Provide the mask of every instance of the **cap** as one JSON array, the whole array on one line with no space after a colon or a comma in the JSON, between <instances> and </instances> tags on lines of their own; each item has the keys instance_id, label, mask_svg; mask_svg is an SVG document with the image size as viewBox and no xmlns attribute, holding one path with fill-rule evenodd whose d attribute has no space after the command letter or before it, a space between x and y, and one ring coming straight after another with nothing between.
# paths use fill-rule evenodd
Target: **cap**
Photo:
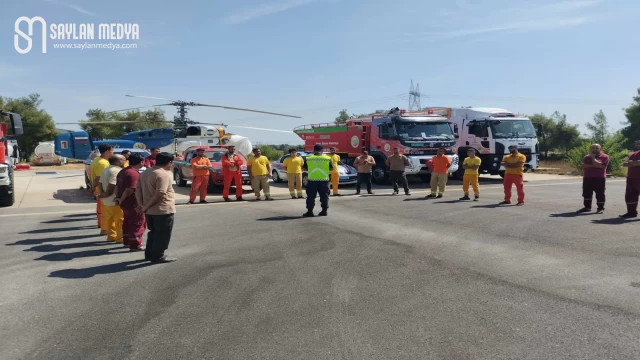
<instances>
[{"instance_id":1,"label":"cap","mask_svg":"<svg viewBox=\"0 0 640 360\"><path fill-rule=\"evenodd\" d=\"M313 149L315 150L313 151L319 151L323 150L323 146L320 144L316 144Z\"/></svg>"}]
</instances>

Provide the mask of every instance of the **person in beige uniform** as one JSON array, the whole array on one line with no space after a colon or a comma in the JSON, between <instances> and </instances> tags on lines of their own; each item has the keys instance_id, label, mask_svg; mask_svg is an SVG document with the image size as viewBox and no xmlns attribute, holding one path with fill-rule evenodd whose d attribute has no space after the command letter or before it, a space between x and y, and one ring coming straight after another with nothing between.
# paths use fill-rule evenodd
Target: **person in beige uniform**
<instances>
[{"instance_id":1,"label":"person in beige uniform","mask_svg":"<svg viewBox=\"0 0 640 360\"><path fill-rule=\"evenodd\" d=\"M171 237L174 221L174 216L176 211L175 204L175 193L172 185L173 179L171 171L174 156L165 152L161 152L155 158L155 165L143 172L140 176L135 193L136 198L141 210L145 215L147 226L149 230L147 240L147 245L145 251L145 260L155 263L166 263L175 261L176 259L167 257L164 251L168 248Z\"/></svg>"},{"instance_id":2,"label":"person in beige uniform","mask_svg":"<svg viewBox=\"0 0 640 360\"><path fill-rule=\"evenodd\" d=\"M390 175L393 186L393 195L397 195L399 192L399 183L401 183L404 189L405 195L410 195L407 179L405 173L405 168L411 165L407 157L399 152L399 148L396 147L392 150L394 151L393 155L389 156L386 161L386 165L390 170Z\"/></svg>"},{"instance_id":3,"label":"person in beige uniform","mask_svg":"<svg viewBox=\"0 0 640 360\"><path fill-rule=\"evenodd\" d=\"M356 158L353 165L357 168L358 172L358 178L356 188L356 195L360 195L361 186L364 182L366 185L368 194L373 194L371 188L372 184L371 180L373 165L374 167L376 163L374 158L368 154L368 151L364 150L362 155Z\"/></svg>"}]
</instances>

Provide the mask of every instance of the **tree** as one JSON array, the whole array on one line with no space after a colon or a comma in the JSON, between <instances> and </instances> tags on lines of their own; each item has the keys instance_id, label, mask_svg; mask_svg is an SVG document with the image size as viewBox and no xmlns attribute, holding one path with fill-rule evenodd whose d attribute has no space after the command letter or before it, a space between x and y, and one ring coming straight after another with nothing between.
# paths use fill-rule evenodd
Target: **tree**
<instances>
[{"instance_id":1,"label":"tree","mask_svg":"<svg viewBox=\"0 0 640 360\"><path fill-rule=\"evenodd\" d=\"M554 120L548 117L541 113L537 113L530 117L530 119L537 129L537 124L541 124L543 128L543 133L539 134L540 138L538 138L540 145L540 151L544 153L544 157L548 159L548 151L552 150L551 145L553 134L555 134L556 126Z\"/></svg>"},{"instance_id":2,"label":"tree","mask_svg":"<svg viewBox=\"0 0 640 360\"><path fill-rule=\"evenodd\" d=\"M87 119L79 122L81 128L87 132L93 139L118 139L123 135L130 132L146 129L165 128L173 126L166 119L162 110L156 109L143 112L135 111L129 111L125 113L106 113L100 109L91 109L86 113ZM135 121L135 123L116 124L115 121ZM90 124L87 122L98 123L100 124Z\"/></svg>"},{"instance_id":3,"label":"tree","mask_svg":"<svg viewBox=\"0 0 640 360\"><path fill-rule=\"evenodd\" d=\"M348 114L346 109L344 109L339 112L339 116L335 118L335 123L338 124L344 124L350 118Z\"/></svg>"},{"instance_id":4,"label":"tree","mask_svg":"<svg viewBox=\"0 0 640 360\"><path fill-rule=\"evenodd\" d=\"M17 98L4 98L0 97L0 108L20 115L23 123L24 134L18 138L19 147L24 150L27 154L31 154L40 142L51 141L58 135L55 124L51 116L44 110L39 108L42 102L39 94L35 93L25 97ZM8 122L8 119L0 119L3 122Z\"/></svg>"},{"instance_id":5,"label":"tree","mask_svg":"<svg viewBox=\"0 0 640 360\"><path fill-rule=\"evenodd\" d=\"M560 114L557 110L549 117L555 122L555 130L551 137L550 146L551 148L561 150L567 152L574 147L579 146L582 142L578 128L578 126L569 124L565 114Z\"/></svg>"},{"instance_id":6,"label":"tree","mask_svg":"<svg viewBox=\"0 0 640 360\"><path fill-rule=\"evenodd\" d=\"M270 145L263 145L259 146L260 150L261 150L261 154L267 157L270 161L274 161L280 158L285 153L282 151L278 150L274 147Z\"/></svg>"},{"instance_id":7,"label":"tree","mask_svg":"<svg viewBox=\"0 0 640 360\"><path fill-rule=\"evenodd\" d=\"M633 148L633 144L636 140L640 140L640 87L637 91L637 95L633 99L633 103L629 107L625 109L625 115L628 121L624 123L625 127L621 131L627 140L624 145L628 148Z\"/></svg>"},{"instance_id":8,"label":"tree","mask_svg":"<svg viewBox=\"0 0 640 360\"><path fill-rule=\"evenodd\" d=\"M604 143L609 136L608 126L608 122L606 116L601 109L598 113L594 114L593 121L595 122L586 124L587 129L591 132L590 137L593 141L600 144Z\"/></svg>"},{"instance_id":9,"label":"tree","mask_svg":"<svg viewBox=\"0 0 640 360\"><path fill-rule=\"evenodd\" d=\"M626 140L620 132L610 135L600 143L602 147L602 151L609 156L609 163L607 172L617 176L625 176L625 170L622 165L628 156L629 152L623 145ZM574 168L577 170L582 171L582 163L584 156L590 153L590 147L592 142L588 140L582 140L580 144L567 152L566 157L567 162Z\"/></svg>"}]
</instances>

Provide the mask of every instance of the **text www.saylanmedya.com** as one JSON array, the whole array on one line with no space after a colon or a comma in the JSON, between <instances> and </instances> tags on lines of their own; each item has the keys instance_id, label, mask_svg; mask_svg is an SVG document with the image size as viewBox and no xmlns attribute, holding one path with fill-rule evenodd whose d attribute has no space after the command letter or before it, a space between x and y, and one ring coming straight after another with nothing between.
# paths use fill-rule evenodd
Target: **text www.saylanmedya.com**
<instances>
[{"instance_id":1,"label":"text www.saylanmedya.com","mask_svg":"<svg viewBox=\"0 0 640 360\"><path fill-rule=\"evenodd\" d=\"M82 50L87 49L109 49L113 50L120 49L136 49L138 46L138 44L132 43L119 44L109 43L91 43L85 42L85 43L53 44L54 49L78 49Z\"/></svg>"}]
</instances>

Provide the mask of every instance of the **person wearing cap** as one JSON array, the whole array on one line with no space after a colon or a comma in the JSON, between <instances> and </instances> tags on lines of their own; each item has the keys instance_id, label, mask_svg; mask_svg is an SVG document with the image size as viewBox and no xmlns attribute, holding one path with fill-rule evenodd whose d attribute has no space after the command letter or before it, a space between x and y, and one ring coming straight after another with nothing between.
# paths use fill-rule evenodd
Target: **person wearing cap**
<instances>
[{"instance_id":1,"label":"person wearing cap","mask_svg":"<svg viewBox=\"0 0 640 360\"><path fill-rule=\"evenodd\" d=\"M236 197L237 201L242 201L243 190L242 185L242 179L241 166L245 164L241 156L235 153L235 146L229 144L228 149L228 154L224 154L222 157L222 161L224 181L222 196L225 201L230 201L229 196L231 182L233 181L236 188Z\"/></svg>"},{"instance_id":2,"label":"person wearing cap","mask_svg":"<svg viewBox=\"0 0 640 360\"><path fill-rule=\"evenodd\" d=\"M209 180L209 176L211 164L210 160L205 155L205 148L198 148L195 156L191 159L190 163L192 170L193 176L190 193L189 204L193 204L199 191L200 194L200 203L207 203L206 199Z\"/></svg>"},{"instance_id":3,"label":"person wearing cap","mask_svg":"<svg viewBox=\"0 0 640 360\"><path fill-rule=\"evenodd\" d=\"M271 176L271 165L269 159L265 156L261 154L261 150L258 148L253 148L253 158L250 159L247 166L253 189L257 200L261 201L261 190L263 190L265 195L265 199L269 201L274 199L270 196L269 179Z\"/></svg>"},{"instance_id":4,"label":"person wearing cap","mask_svg":"<svg viewBox=\"0 0 640 360\"><path fill-rule=\"evenodd\" d=\"M512 186L515 185L517 191L518 197L517 205L520 206L524 205L524 198L525 198L523 177L524 171L524 165L526 162L526 156L518 152L518 148L515 144L508 147L510 154L505 156L500 164L505 167L505 172L503 185L505 194L504 201L499 204L502 205L511 204L511 196Z\"/></svg>"},{"instance_id":5,"label":"person wearing cap","mask_svg":"<svg viewBox=\"0 0 640 360\"><path fill-rule=\"evenodd\" d=\"M323 146L317 143L313 148L314 154L306 157L305 166L308 178L306 189L307 198L306 202L307 212L302 215L305 217L314 217L313 210L315 206L315 199L319 194L322 211L317 215L322 216L327 216L327 212L329 205L329 192L330 172L333 168L332 160L329 156L322 154Z\"/></svg>"}]
</instances>

